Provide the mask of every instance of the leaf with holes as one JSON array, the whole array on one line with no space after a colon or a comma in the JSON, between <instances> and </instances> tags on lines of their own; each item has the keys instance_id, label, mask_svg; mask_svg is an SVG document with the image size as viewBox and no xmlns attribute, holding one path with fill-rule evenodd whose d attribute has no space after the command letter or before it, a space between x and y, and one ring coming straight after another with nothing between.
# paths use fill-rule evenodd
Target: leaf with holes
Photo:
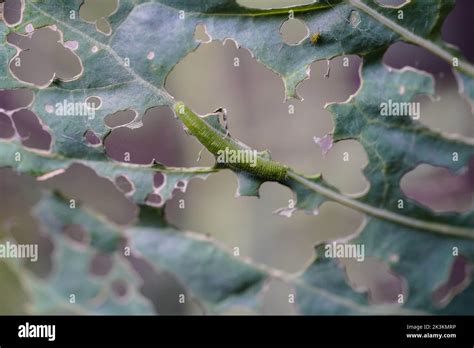
<instances>
[{"instance_id":1,"label":"leaf with holes","mask_svg":"<svg viewBox=\"0 0 474 348\"><path fill-rule=\"evenodd\" d=\"M63 1L42 0L25 2L21 24L0 24L0 54L7 63L1 67L0 89L29 88L35 92L31 102L11 107L2 104L2 122L10 124L11 132L0 140L0 164L47 180L77 162L93 168L99 175L114 181L121 176L129 180L134 189L129 195L132 201L141 205L140 221L125 230L131 249L155 267L173 273L209 311L223 312L237 305L258 310L265 280L278 277L296 288L296 303L301 313L310 314L397 314L440 313L473 314L473 288L467 282L459 285L455 294L443 295L446 280L459 260L473 261L474 213L452 214L436 213L405 197L400 187L401 177L422 162L460 172L474 153L474 146L464 139L450 137L426 127L409 117L388 117L381 112L387 103L407 104L419 94L433 94L433 80L430 75L410 68L394 71L381 63L384 51L395 42L404 41L420 46L449 63L455 71L461 92L472 102L473 67L458 51L441 40L441 23L453 7L454 1L428 0L411 1L399 8L384 7L367 0L330 0L286 8L254 9L241 6L235 0L186 1L182 0L120 1L117 7L95 20L84 16L83 0ZM308 75L311 62L349 54L362 56L361 89L345 103L334 103L327 107L334 119L333 142L354 139L360 142L368 154L369 162L364 171L371 188L361 197L346 196L329 184L322 175L302 175L283 164L272 161L266 152L258 152L257 167L230 165L213 168L171 168L156 161L148 166L110 161L102 145L111 131L103 121L108 116L124 110L133 110L139 116L154 106L181 107L164 88L166 78L175 65L201 44L194 37L197 24L203 24L213 40L232 39L249 50L255 58L282 77L287 98L297 97L297 87ZM366 224L351 243L365 246L367 256L384 262L403 279L407 292L400 293L399 306L377 306L353 284L347 284L343 266L324 254L324 245L319 247L314 261L302 275L293 275L233 257L213 242L198 235L178 231L163 220L163 210L143 206L152 193L159 196L159 208L192 178L205 176L222 168L230 168L238 175L240 196L258 195L260 185L266 181L276 181L290 188L296 196L296 205L279 210L280 215L290 216L298 209L316 213L323 202L333 201L366 214ZM57 198L48 197L37 207L37 215L55 241L57 266L48 282L25 279L25 285L32 290L34 307L39 312L61 311L73 288L80 291L76 308L93 313L150 312L149 304L138 294L135 276L121 258L114 256L114 268L102 286L89 276L87 268L94 248L110 253L115 250L121 230L84 209L69 209ZM244 145L212 126L210 117L202 119L189 109L183 122L191 130L201 143L214 155L228 144ZM28 146L29 134L13 124L32 113L40 118L36 125L51 136L50 145L40 151ZM58 233L66 224L79 224L90 233L92 247L77 250ZM295 45L286 44L279 33L283 23L292 16L305 22L309 35ZM56 65L38 67L39 81L31 80L26 71L35 51L43 55L54 52ZM133 283L129 306L124 310L122 300L109 295L117 277ZM82 117L68 117L67 105L83 106ZM162 186L153 188L153 177L158 171L164 175ZM81 277L70 280L67 269L76 270ZM66 59L75 63L71 71L64 68ZM99 103L92 106L86 103L92 96ZM465 267L466 279L470 279L472 269ZM140 116L129 127L140 126ZM420 271L422 266L436 271Z\"/></svg>"}]
</instances>

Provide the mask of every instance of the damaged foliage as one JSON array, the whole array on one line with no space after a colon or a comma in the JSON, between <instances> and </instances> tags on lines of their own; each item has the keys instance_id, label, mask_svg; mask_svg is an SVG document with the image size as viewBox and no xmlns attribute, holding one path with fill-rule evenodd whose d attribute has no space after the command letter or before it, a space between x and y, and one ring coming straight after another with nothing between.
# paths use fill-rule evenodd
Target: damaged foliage
<instances>
[{"instance_id":1,"label":"damaged foliage","mask_svg":"<svg viewBox=\"0 0 474 348\"><path fill-rule=\"evenodd\" d=\"M423 162L460 172L474 153L474 145L464 140L445 136L409 118L380 118L379 105L384 101L408 102L419 94L433 94L434 82L429 74L410 68L394 71L380 62L384 52L394 42L402 40L421 46L452 64L461 90L472 103L474 91L474 68L453 48L441 43L440 32L442 21L453 7L453 1L423 0L409 2L400 9L379 6L370 0L322 1L314 4L281 9L253 9L242 7L232 0L188 1L183 0L121 1L114 13L107 13L106 36L94 20L71 19L70 11L80 11L83 0L68 1L62 8L55 0L25 1L21 24L11 26L0 22L0 55L6 64L0 65L0 88L6 90L23 88L32 82L23 80L9 68L22 53L8 40L9 35L26 35L31 39L30 27L36 28L33 33L54 25L60 45L65 41L78 42L73 53L66 45L60 49L79 58L83 69L80 75L49 77L45 83L31 86L36 96L28 108L37 115L52 137L51 149L39 152L23 145L21 136L0 137L0 165L46 179L75 163L82 163L113 182L124 176L133 188L128 198L141 207L137 225L120 228L82 207L71 210L62 198L47 193L33 212L54 242L54 268L46 282L22 271L21 282L30 295L30 309L36 313L65 313L150 314L154 309L140 291L140 279L130 267L119 240L124 240L132 252L156 268L171 272L208 311L222 313L237 305L259 311L265 283L272 278L281 279L295 288L298 312L308 314L474 314L474 284L469 284L447 304L436 306L431 294L447 280L455 252L473 263L474 259L474 212L438 214L405 197L399 186L402 176ZM303 273L292 275L234 256L211 240L195 233L178 231L163 218L163 206L177 187L184 191L190 179L210 175L221 168L171 168L156 162L148 166L110 161L101 145L110 132L103 119L122 110L134 110L139 116L155 106L175 107L175 101L164 88L166 78L175 65L200 44L194 37L196 25L204 25L209 36L216 41L231 38L250 51L256 59L280 75L284 82L287 99L297 97L296 86L307 77L311 62L354 53L362 57L361 89L347 101L328 105L334 120L333 142L350 139L360 141L370 160L363 172L370 183L370 190L359 198L346 196L327 183L321 175L304 176L283 165L278 176L269 170L257 172L241 166L233 168L239 179L239 195L257 197L260 185L266 181L277 181L291 189L297 198L295 207L283 208L280 213L289 217L297 209L316 213L324 201L333 201L366 214L365 224L352 242L365 244L367 255L384 261L407 282L408 296L397 306L370 305L366 294L355 291L347 282L345 271L336 260L324 257L323 245L317 247L315 260ZM93 118L61 118L46 110L60 102L80 103L92 95L102 101ZM286 45L278 33L290 12L306 23L310 33L318 33L317 43L309 37L297 45ZM111 253L113 260L112 271L98 282L87 271L95 250ZM59 232L71 223L82 226L91 236L91 245L79 249ZM118 299L111 289L117 279L128 283L126 299ZM151 193L160 197L157 209L144 205ZM99 139L97 146L90 146L83 136L89 131ZM153 177L158 171L164 175L163 185L153 187ZM271 162L268 153L260 152L260 163ZM218 131L210 117L204 121L213 131ZM212 145L195 134L208 149ZM16 270L23 266L14 263L9 266ZM75 295L74 305L70 301L71 293ZM460 160L452 161L455 152Z\"/></svg>"}]
</instances>

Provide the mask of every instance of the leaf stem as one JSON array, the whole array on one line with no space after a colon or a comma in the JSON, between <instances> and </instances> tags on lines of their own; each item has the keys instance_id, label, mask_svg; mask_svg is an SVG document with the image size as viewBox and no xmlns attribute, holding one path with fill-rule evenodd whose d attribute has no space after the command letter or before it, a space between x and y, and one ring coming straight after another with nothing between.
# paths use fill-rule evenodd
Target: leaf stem
<instances>
[{"instance_id":1,"label":"leaf stem","mask_svg":"<svg viewBox=\"0 0 474 348\"><path fill-rule=\"evenodd\" d=\"M468 228L421 220L406 216L394 213L385 209L377 208L356 200L311 181L300 175L290 170L288 172L288 176L294 180L320 194L336 202L353 209L367 214L371 216L403 225L413 228L432 232L445 235L474 239L474 230Z\"/></svg>"},{"instance_id":2,"label":"leaf stem","mask_svg":"<svg viewBox=\"0 0 474 348\"><path fill-rule=\"evenodd\" d=\"M474 66L464 60L460 59L438 45L417 35L391 20L364 3L360 0L347 0L353 6L364 12L404 38L407 41L422 47L446 61L454 68L459 70L473 77L474 77ZM458 67L453 67L453 61L456 57L458 60Z\"/></svg>"}]
</instances>

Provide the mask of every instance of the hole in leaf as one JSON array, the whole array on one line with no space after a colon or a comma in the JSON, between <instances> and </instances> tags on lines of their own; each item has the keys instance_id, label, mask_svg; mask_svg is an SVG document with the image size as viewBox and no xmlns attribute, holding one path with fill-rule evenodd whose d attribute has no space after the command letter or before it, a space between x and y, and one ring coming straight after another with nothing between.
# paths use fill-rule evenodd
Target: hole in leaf
<instances>
[{"instance_id":1,"label":"hole in leaf","mask_svg":"<svg viewBox=\"0 0 474 348\"><path fill-rule=\"evenodd\" d=\"M112 29L108 21L104 18L101 18L96 21L96 27L98 31L108 36L111 35L112 31Z\"/></svg>"},{"instance_id":2,"label":"hole in leaf","mask_svg":"<svg viewBox=\"0 0 474 348\"><path fill-rule=\"evenodd\" d=\"M11 138L15 135L15 129L13 128L13 124L9 116L1 112L0 113L0 138L6 139Z\"/></svg>"},{"instance_id":3,"label":"hole in leaf","mask_svg":"<svg viewBox=\"0 0 474 348\"><path fill-rule=\"evenodd\" d=\"M101 140L100 139L96 134L95 132L91 130L87 130L84 134L84 136L88 144L92 146L97 146L101 144Z\"/></svg>"},{"instance_id":4,"label":"hole in leaf","mask_svg":"<svg viewBox=\"0 0 474 348\"><path fill-rule=\"evenodd\" d=\"M465 289L471 282L472 278L472 266L469 262L468 259L462 256L459 256L454 258L447 281L439 286L434 292L433 290L432 298L434 303L438 306L443 307L447 305L454 297Z\"/></svg>"},{"instance_id":5,"label":"hole in leaf","mask_svg":"<svg viewBox=\"0 0 474 348\"><path fill-rule=\"evenodd\" d=\"M162 173L159 172L154 175L153 184L154 182L154 187L158 189L159 188L163 185L166 179L165 175Z\"/></svg>"},{"instance_id":6,"label":"hole in leaf","mask_svg":"<svg viewBox=\"0 0 474 348\"><path fill-rule=\"evenodd\" d=\"M133 191L134 193L134 187L132 183L126 176L122 175L121 175L117 177L116 176L115 183L120 190L127 195L132 193Z\"/></svg>"},{"instance_id":7,"label":"hole in leaf","mask_svg":"<svg viewBox=\"0 0 474 348\"><path fill-rule=\"evenodd\" d=\"M184 190L186 188L187 184L185 181L179 181L176 183L176 187L180 189L180 190Z\"/></svg>"},{"instance_id":8,"label":"hole in leaf","mask_svg":"<svg viewBox=\"0 0 474 348\"><path fill-rule=\"evenodd\" d=\"M148 194L148 195L146 199L146 203L151 206L160 207L161 207L163 203L163 199L162 198L159 194L153 193Z\"/></svg>"},{"instance_id":9,"label":"hole in leaf","mask_svg":"<svg viewBox=\"0 0 474 348\"><path fill-rule=\"evenodd\" d=\"M399 69L409 66L431 73L435 79L436 96L434 100L428 96L422 95L416 97L411 101L420 103L420 118L418 121L434 130L440 130L446 133L459 134L468 137L473 137L474 133L474 124L472 120L471 106L458 91L457 82L453 75L451 65L424 49L420 47L401 42L390 45L384 56L384 63L392 67ZM450 114L450 118L445 116Z\"/></svg>"},{"instance_id":10,"label":"hole in leaf","mask_svg":"<svg viewBox=\"0 0 474 348\"><path fill-rule=\"evenodd\" d=\"M119 0L84 0L84 1L80 8L79 13L80 17L85 21L96 25L96 29L106 35L111 35L112 30L108 21L107 22L107 18L116 12L118 8Z\"/></svg>"},{"instance_id":11,"label":"hole in leaf","mask_svg":"<svg viewBox=\"0 0 474 348\"><path fill-rule=\"evenodd\" d=\"M50 134L45 130L36 114L26 108L21 110L17 111L12 115L12 119L20 137L23 145L27 147L34 148L42 150L49 150L51 145L52 139Z\"/></svg>"},{"instance_id":12,"label":"hole in leaf","mask_svg":"<svg viewBox=\"0 0 474 348\"><path fill-rule=\"evenodd\" d=\"M24 5L24 0L5 0L3 7L3 17L6 25L12 27L17 25L21 23L23 15Z\"/></svg>"},{"instance_id":13,"label":"hole in leaf","mask_svg":"<svg viewBox=\"0 0 474 348\"><path fill-rule=\"evenodd\" d=\"M111 271L113 264L113 259L111 255L106 253L98 252L92 257L89 272L93 275L101 277L105 276Z\"/></svg>"},{"instance_id":14,"label":"hole in leaf","mask_svg":"<svg viewBox=\"0 0 474 348\"><path fill-rule=\"evenodd\" d=\"M471 159L468 164L468 168L464 173L456 175L446 168L433 166L428 164L421 164L411 171L404 175L401 181L400 186L404 194L411 199L437 212L462 212L470 210L474 204L474 159Z\"/></svg>"},{"instance_id":15,"label":"hole in leaf","mask_svg":"<svg viewBox=\"0 0 474 348\"><path fill-rule=\"evenodd\" d=\"M128 291L128 284L123 280L114 280L111 285L111 288L113 292L115 295L116 296L120 298L124 298L127 295Z\"/></svg>"},{"instance_id":16,"label":"hole in leaf","mask_svg":"<svg viewBox=\"0 0 474 348\"><path fill-rule=\"evenodd\" d=\"M329 102L344 102L360 88L360 81L359 70L361 63L361 58L352 54L347 56L339 56L334 58L329 61L329 78L325 78L328 73L328 61L317 61L311 64L311 77L307 80L303 81L299 87L299 91L302 97L310 103L309 107L313 110L320 110L324 109L325 104Z\"/></svg>"},{"instance_id":17,"label":"hole in leaf","mask_svg":"<svg viewBox=\"0 0 474 348\"><path fill-rule=\"evenodd\" d=\"M343 263L346 268L346 272L349 283L354 290L368 292L368 299L371 304L397 304L400 293L406 298L408 290L405 280L388 267L385 263L373 257L368 257L362 262L358 262L354 260L344 260Z\"/></svg>"},{"instance_id":18,"label":"hole in leaf","mask_svg":"<svg viewBox=\"0 0 474 348\"><path fill-rule=\"evenodd\" d=\"M102 102L101 98L96 96L91 96L86 98L85 103L91 108L95 110L97 110L101 108Z\"/></svg>"},{"instance_id":19,"label":"hole in leaf","mask_svg":"<svg viewBox=\"0 0 474 348\"><path fill-rule=\"evenodd\" d=\"M472 13L474 13L474 2L470 1L456 1L454 9L448 14L443 23L442 28L442 37L444 41L459 48L468 61L473 62L474 60L474 40L472 35L466 29L472 25Z\"/></svg>"},{"instance_id":20,"label":"hole in leaf","mask_svg":"<svg viewBox=\"0 0 474 348\"><path fill-rule=\"evenodd\" d=\"M176 196L184 192L183 189L179 188L174 188L171 195L173 198L177 198L174 196Z\"/></svg>"},{"instance_id":21,"label":"hole in leaf","mask_svg":"<svg viewBox=\"0 0 474 348\"><path fill-rule=\"evenodd\" d=\"M105 215L111 220L119 224L128 224L135 218L138 210L137 206L124 196L124 194L117 188L112 180L98 176L94 170L82 164L74 163L63 174L55 176L49 180L47 180L44 184L51 188L52 187L59 190L69 199L74 199L76 206L83 203Z\"/></svg>"},{"instance_id":22,"label":"hole in leaf","mask_svg":"<svg viewBox=\"0 0 474 348\"><path fill-rule=\"evenodd\" d=\"M28 89L17 89L13 90L0 90L0 109L8 111L13 111L22 108L26 108L30 106L33 102L35 96L33 91Z\"/></svg>"},{"instance_id":23,"label":"hole in leaf","mask_svg":"<svg viewBox=\"0 0 474 348\"><path fill-rule=\"evenodd\" d=\"M137 128L124 127L114 128L110 134L105 138L104 145L108 156L116 161L138 164L151 164L155 160L169 166L180 166L180 156L178 140L175 134L179 132L184 135L178 122L174 118L173 113L168 107L158 107L147 110L142 120L143 124Z\"/></svg>"},{"instance_id":24,"label":"hole in leaf","mask_svg":"<svg viewBox=\"0 0 474 348\"><path fill-rule=\"evenodd\" d=\"M63 229L62 231L64 235L65 235L72 240L80 244L85 245L89 244L90 240L89 239L89 234L83 229L81 225L73 224L69 225L66 225Z\"/></svg>"},{"instance_id":25,"label":"hole in leaf","mask_svg":"<svg viewBox=\"0 0 474 348\"><path fill-rule=\"evenodd\" d=\"M339 56L329 61L321 61L311 64L311 78L301 83L299 89L299 94L305 99L301 105L295 105L296 110L293 121L287 129L289 133L298 134L299 142L305 142L298 151L302 154L298 156L292 156L285 162L303 172L309 173L320 172L330 163L337 164L327 157L331 154L332 138L329 134L334 128L332 117L329 111L325 110L325 105L329 102L343 102L356 92L360 85L360 79L358 75L361 59L356 56ZM354 192L365 187L365 183L361 183L350 192ZM341 144L334 150L339 151ZM311 126L302 128L302 124ZM351 165L351 161L343 163ZM361 168L357 166L356 173Z\"/></svg>"},{"instance_id":26,"label":"hole in leaf","mask_svg":"<svg viewBox=\"0 0 474 348\"><path fill-rule=\"evenodd\" d=\"M345 140L333 144L331 149L326 155L322 165L322 169L323 177L331 184L335 186L345 193L350 194L361 194L365 192L369 189L369 183L361 170L368 164L368 158L364 148L358 141L352 140ZM351 172L351 176L346 174Z\"/></svg>"},{"instance_id":27,"label":"hole in leaf","mask_svg":"<svg viewBox=\"0 0 474 348\"><path fill-rule=\"evenodd\" d=\"M396 42L389 47L385 53L383 59L384 63L396 69L401 69L406 66L409 66L432 73L435 77L441 73L448 75L452 80L451 68L449 64L440 58L434 55L428 51L418 46L403 42Z\"/></svg>"},{"instance_id":28,"label":"hole in leaf","mask_svg":"<svg viewBox=\"0 0 474 348\"><path fill-rule=\"evenodd\" d=\"M269 149L273 158L285 163L299 171L309 173L316 172L315 167L319 160L315 155L313 139L315 135L322 136L330 132L333 127L329 113L322 108L330 100L343 101L357 90L359 84L358 69L360 60L357 56L337 57L331 61L331 79L324 78L327 68L327 61L312 64L312 78L302 83L299 90L304 92L307 99L303 102L295 101L281 102L284 97L284 87L280 77L255 60L246 49L236 49L232 43L223 44L218 40L201 46L193 53L188 55L176 65L166 80L166 89L177 99L182 100L197 113L206 114L220 107L226 107L228 116L230 133L251 147L258 150ZM191 137L186 137L191 145L184 147L187 163L196 166L196 159L202 146ZM205 150L199 165L212 165L215 159ZM192 90L184 87L183 81L199 87ZM239 67L234 66L234 58L239 58ZM349 64L344 67L345 57ZM253 86L251 91L244 86ZM268 131L271 126L272 132Z\"/></svg>"},{"instance_id":29,"label":"hole in leaf","mask_svg":"<svg viewBox=\"0 0 474 348\"><path fill-rule=\"evenodd\" d=\"M83 71L82 63L79 57L71 50L64 46L62 32L53 27L42 27L27 35L20 35L16 33L9 33L6 40L11 44L19 48L18 52L11 60L9 66L11 73L18 79L26 83L34 85L43 88L48 86L56 79L66 82L76 80L82 75Z\"/></svg>"},{"instance_id":30,"label":"hole in leaf","mask_svg":"<svg viewBox=\"0 0 474 348\"><path fill-rule=\"evenodd\" d=\"M207 34L206 26L202 24L198 24L196 27L194 36L195 40L204 43L208 43L212 41L212 39L208 33Z\"/></svg>"},{"instance_id":31,"label":"hole in leaf","mask_svg":"<svg viewBox=\"0 0 474 348\"><path fill-rule=\"evenodd\" d=\"M111 128L115 128L117 127L124 126L130 123L135 119L137 115L136 111L132 110L122 110L124 111L119 111L115 113L107 115L104 120L106 125Z\"/></svg>"},{"instance_id":32,"label":"hole in leaf","mask_svg":"<svg viewBox=\"0 0 474 348\"><path fill-rule=\"evenodd\" d=\"M286 44L293 45L297 45L307 38L309 34L309 30L307 26L304 21L298 19L289 19L285 21L282 25L280 29L280 34L283 40Z\"/></svg>"},{"instance_id":33,"label":"hole in leaf","mask_svg":"<svg viewBox=\"0 0 474 348\"><path fill-rule=\"evenodd\" d=\"M360 213L332 202L322 205L320 215L316 218L311 215L301 212L288 219L275 215L273 211L282 206L288 204L288 200L293 198L289 189L276 183L264 183L260 190L260 199L248 198L234 199L235 191L237 185L234 172L226 171L211 175L206 181L194 180L185 193L185 210L180 207L181 193L172 199L166 202L166 216L168 221L184 230L204 230L232 249L238 245L241 258L245 256L250 257L256 261L290 272L297 272L307 265L310 258L314 255L313 246L323 241L352 234L363 221L363 217ZM295 230L296 225L299 233L297 237L290 232ZM222 223L225 219L226 228L222 229ZM205 196L205 204L202 203ZM260 231L257 235L254 231Z\"/></svg>"},{"instance_id":34,"label":"hole in leaf","mask_svg":"<svg viewBox=\"0 0 474 348\"><path fill-rule=\"evenodd\" d=\"M439 93L438 97L434 100L426 95L417 96L411 101L420 103L420 117L419 121L423 124L432 129L455 135L461 135L465 137L474 138L474 122L472 122L472 117L471 108L469 104L454 87L438 87Z\"/></svg>"}]
</instances>

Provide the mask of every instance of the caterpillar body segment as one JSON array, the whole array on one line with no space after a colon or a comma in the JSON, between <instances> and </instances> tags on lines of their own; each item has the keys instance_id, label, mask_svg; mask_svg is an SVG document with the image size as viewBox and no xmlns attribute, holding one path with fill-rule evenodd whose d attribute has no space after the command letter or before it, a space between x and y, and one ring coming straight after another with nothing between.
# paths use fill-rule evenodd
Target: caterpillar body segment
<instances>
[{"instance_id":1,"label":"caterpillar body segment","mask_svg":"<svg viewBox=\"0 0 474 348\"><path fill-rule=\"evenodd\" d=\"M174 106L175 113L184 125L199 141L210 152L217 157L224 151L236 152L241 151L249 151L251 149L218 130L213 127L202 118L194 113L181 102L176 102ZM283 182L287 180L288 167L276 161L262 157L261 155L257 155L254 163L243 161L219 163L219 165L238 171L243 171L266 181L274 181Z\"/></svg>"}]
</instances>

